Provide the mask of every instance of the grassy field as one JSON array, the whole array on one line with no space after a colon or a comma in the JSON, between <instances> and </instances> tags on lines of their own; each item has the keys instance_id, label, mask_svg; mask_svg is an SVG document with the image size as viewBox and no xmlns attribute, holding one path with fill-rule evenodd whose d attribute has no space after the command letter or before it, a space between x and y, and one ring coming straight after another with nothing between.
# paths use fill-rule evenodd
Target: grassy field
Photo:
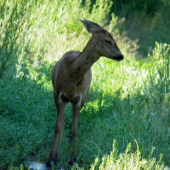
<instances>
[{"instance_id":1,"label":"grassy field","mask_svg":"<svg viewBox=\"0 0 170 170\"><path fill-rule=\"evenodd\" d=\"M48 156L52 142L56 118L56 109L54 103L52 94L51 71L54 65L65 52L71 50L77 50L82 51L91 36L78 20L86 18L100 24L112 33L121 51L125 57L123 61L117 62L104 58L97 61L92 68L93 76L91 87L88 96L87 101L80 114L78 129L78 163L73 166L68 168L68 163L71 159L72 147L69 141L71 135L70 131L72 119L71 107L70 103L66 108L65 113L65 119L66 123L60 147L60 162L59 167L66 169L121 169L161 169L166 166L170 166L169 157L170 153L170 39L168 36L170 26L168 18L169 14L168 8L170 5L168 1L161 1L162 4L158 11L151 15L146 12L140 11L132 20L128 11L125 18L120 9L121 15L115 15L112 1L106 0L98 0L92 5L90 0L84 1L82 5L79 0L57 1L44 0L44 2L37 0L33 0L26 2L13 0L9 1L1 0L0 5L0 99L0 169L28 169L31 162L36 162L43 163L48 160ZM161 19L166 22L161 25ZM137 14L135 10L133 14Z\"/></svg>"}]
</instances>

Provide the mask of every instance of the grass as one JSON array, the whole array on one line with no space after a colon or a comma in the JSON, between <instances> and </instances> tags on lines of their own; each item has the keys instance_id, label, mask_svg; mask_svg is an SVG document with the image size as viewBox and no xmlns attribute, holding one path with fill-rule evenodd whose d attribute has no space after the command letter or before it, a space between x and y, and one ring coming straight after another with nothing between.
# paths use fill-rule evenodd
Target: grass
<instances>
[{"instance_id":1,"label":"grass","mask_svg":"<svg viewBox=\"0 0 170 170\"><path fill-rule=\"evenodd\" d=\"M136 3L136 1L132 1L120 4L118 4L122 1L118 1L114 6L118 8L122 5L122 9L118 12L118 10L116 13L120 19L119 18L119 22L117 25L121 33L126 35L127 36L132 40L137 42L139 55L137 57L147 58L149 52L150 53L151 53L155 46L155 42L164 43L170 44L170 40L168 36L170 25L168 17L170 15L169 8L170 2L167 0L161 1L163 0L152 1L147 2L149 1L142 0L144 1L140 1L140 3ZM146 3L148 5L143 5ZM134 5L130 4L133 3Z\"/></svg>"},{"instance_id":2,"label":"grass","mask_svg":"<svg viewBox=\"0 0 170 170\"><path fill-rule=\"evenodd\" d=\"M30 12L25 6L23 15L18 14L18 21L25 15L25 24L19 32L17 39L10 41L11 46L5 46L7 50L16 49L16 53L10 52L11 56L3 70L2 64L4 57L1 57L0 67L3 72L0 84L0 169L24 169L29 167L28 161L43 162L47 161L52 141L55 124L56 114L56 109L53 100L51 78L51 71L56 61L68 50L83 50L90 36L78 21L78 17L91 19L104 26L111 31L125 58L122 62L116 62L102 57L92 68L93 76L91 87L86 104L81 111L78 130L78 164L73 165L72 169L161 169L165 166L170 166L169 160L170 150L170 129L169 125L170 101L169 85L170 80L169 69L169 63L170 45L166 43L155 43L155 47L148 55L145 60L138 56L138 44L129 38L127 34L118 34L121 30L116 30L116 26L121 22L113 13L109 27L107 27L109 10L111 6L112 2L105 0L99 0L91 7L91 1L86 1L83 7L79 0L69 1L66 5L65 1L49 1L47 0L43 2L37 1L31 1ZM68 105L65 112L65 118L66 124L62 139L60 150L60 167L67 169L67 165L70 160L73 146L69 143L71 122L71 105ZM9 26L6 32L17 31ZM8 53L1 52L6 58ZM5 26L3 21L0 26ZM9 24L14 22L11 20ZM23 40L21 44L19 40Z\"/></svg>"}]
</instances>

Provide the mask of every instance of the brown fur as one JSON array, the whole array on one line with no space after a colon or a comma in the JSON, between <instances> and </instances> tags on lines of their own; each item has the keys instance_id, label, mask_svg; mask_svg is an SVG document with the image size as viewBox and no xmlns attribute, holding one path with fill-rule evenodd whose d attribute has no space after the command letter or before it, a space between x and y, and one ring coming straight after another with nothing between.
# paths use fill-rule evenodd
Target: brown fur
<instances>
[{"instance_id":1,"label":"brown fur","mask_svg":"<svg viewBox=\"0 0 170 170\"><path fill-rule=\"evenodd\" d=\"M72 128L73 150L73 162L76 162L77 154L76 140L77 136L77 128L79 116L79 112L85 103L86 99L90 86L92 75L91 70L91 66L102 56L118 61L123 60L123 56L119 50L111 34L102 28L97 24L87 20L81 21L85 26L90 33L92 33L92 37L87 44L83 52L75 51L70 51L64 54L63 56L55 65L52 72L52 81L54 89L53 92L54 100L57 110L57 118L55 130L54 138L49 157L48 165L50 161L58 162L59 154L59 148L62 135L64 128L65 121L64 120L64 110L67 103L70 102L72 103L73 113L72 124L73 122Z\"/></svg>"}]
</instances>

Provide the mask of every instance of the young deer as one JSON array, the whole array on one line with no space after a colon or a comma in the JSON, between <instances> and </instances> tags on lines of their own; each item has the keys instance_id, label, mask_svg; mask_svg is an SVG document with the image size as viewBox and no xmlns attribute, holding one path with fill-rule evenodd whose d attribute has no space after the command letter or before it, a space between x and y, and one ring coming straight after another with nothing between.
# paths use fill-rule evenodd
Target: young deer
<instances>
[{"instance_id":1,"label":"young deer","mask_svg":"<svg viewBox=\"0 0 170 170\"><path fill-rule=\"evenodd\" d=\"M123 56L110 33L105 30L97 24L88 20L84 19L84 21L80 20L84 25L89 33L92 33L92 36L85 48L82 52L78 51L72 51L66 52L63 56L55 65L52 72L52 81L54 90L53 91L54 100L57 111L57 118L54 137L53 142L49 156L49 159L46 166L50 166L50 162L53 161L57 164L59 157L59 148L62 135L64 128L65 123L64 116L64 110L67 103L70 102L72 103L72 129L71 131L73 143L73 162L76 162L77 154L76 140L77 138L77 130L79 115L81 109L85 103L86 99L89 89L91 81L92 76L91 69L92 65L102 56L118 61L123 60L124 56Z\"/></svg>"}]
</instances>

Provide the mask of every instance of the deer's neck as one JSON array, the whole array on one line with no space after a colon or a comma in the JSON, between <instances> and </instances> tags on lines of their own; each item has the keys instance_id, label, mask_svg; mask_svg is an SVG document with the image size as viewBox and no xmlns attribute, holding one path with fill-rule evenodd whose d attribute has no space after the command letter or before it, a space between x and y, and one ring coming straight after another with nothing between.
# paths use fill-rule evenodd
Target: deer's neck
<instances>
[{"instance_id":1,"label":"deer's neck","mask_svg":"<svg viewBox=\"0 0 170 170\"><path fill-rule=\"evenodd\" d=\"M80 54L80 55L75 58L70 66L71 74L71 79L79 79L83 78L84 75L92 66L100 57L95 51L95 45L96 45L95 41L92 36L88 43L87 44L85 48Z\"/></svg>"}]
</instances>

